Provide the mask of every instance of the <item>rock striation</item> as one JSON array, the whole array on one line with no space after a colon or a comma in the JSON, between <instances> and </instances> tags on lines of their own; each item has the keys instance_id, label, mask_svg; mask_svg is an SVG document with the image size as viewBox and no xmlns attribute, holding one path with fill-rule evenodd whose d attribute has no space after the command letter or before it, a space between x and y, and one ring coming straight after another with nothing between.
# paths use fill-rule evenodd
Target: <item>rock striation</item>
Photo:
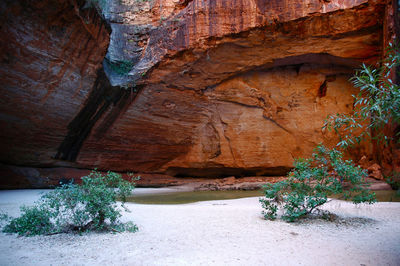
<instances>
[{"instance_id":1,"label":"rock striation","mask_svg":"<svg viewBox=\"0 0 400 266\"><path fill-rule=\"evenodd\" d=\"M335 136L320 130L324 119L329 113L352 112L354 89L348 80L361 62L374 63L382 56L388 1L376 0L287 1L233 0L148 0L94 1L66 0L22 1L3 1L0 5L1 22L0 59L1 102L0 109L0 167L10 180L0 182L20 187L35 183L39 187L57 183L57 178L44 179L45 170L36 171L17 171L18 166L54 169L58 167L126 171L182 177L214 177L272 175L283 175L291 168L296 157L308 156L317 143L333 144ZM370 155L373 147L361 146L353 154L358 160L363 154Z\"/></svg>"},{"instance_id":2,"label":"rock striation","mask_svg":"<svg viewBox=\"0 0 400 266\"><path fill-rule=\"evenodd\" d=\"M2 1L0 10L1 24L0 33L2 37L0 41L0 81L1 85L0 124L0 159L3 163L19 165L33 165L42 167L54 164L57 148L63 141L70 127L71 120L78 114L86 102L95 82L109 43L109 32L105 24L94 10L80 9L77 4L69 1L50 1Z\"/></svg>"}]
</instances>

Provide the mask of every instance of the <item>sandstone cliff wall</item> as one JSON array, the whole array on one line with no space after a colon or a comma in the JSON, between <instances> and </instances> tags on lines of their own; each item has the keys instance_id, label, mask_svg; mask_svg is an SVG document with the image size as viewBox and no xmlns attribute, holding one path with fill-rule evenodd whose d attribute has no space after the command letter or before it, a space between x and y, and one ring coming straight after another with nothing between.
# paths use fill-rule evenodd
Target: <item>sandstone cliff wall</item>
<instances>
[{"instance_id":1,"label":"sandstone cliff wall","mask_svg":"<svg viewBox=\"0 0 400 266\"><path fill-rule=\"evenodd\" d=\"M374 63L381 57L384 40L384 30L387 1L372 0L290 1L228 0L207 0L98 1L97 12L82 1L49 0L43 1L6 1L1 3L0 75L2 100L0 107L0 160L5 177L1 181L2 187L12 183L14 187L55 183L56 179L47 180L38 172L32 178L32 171L18 171L16 166L40 167L95 168L110 170L167 174L177 176L201 176L208 177L262 175L282 175L292 166L294 158L309 155L316 143L334 143L334 136L321 131L323 120L329 113L352 112L354 89L347 80L361 62ZM371 147L366 146L354 151L355 158L371 153Z\"/></svg>"}]
</instances>

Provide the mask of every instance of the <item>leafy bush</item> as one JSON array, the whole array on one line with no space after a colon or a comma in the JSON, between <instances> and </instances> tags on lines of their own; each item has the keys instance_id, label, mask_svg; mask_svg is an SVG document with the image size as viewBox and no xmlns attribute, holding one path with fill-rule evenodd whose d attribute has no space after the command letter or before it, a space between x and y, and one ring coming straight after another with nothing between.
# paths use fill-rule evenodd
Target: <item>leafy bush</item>
<instances>
[{"instance_id":1,"label":"leafy bush","mask_svg":"<svg viewBox=\"0 0 400 266\"><path fill-rule=\"evenodd\" d=\"M340 137L339 147L346 148L356 143L360 143L366 136L370 136L370 129L374 130L377 134L372 137L379 142L387 143L393 138L390 136L386 136L383 130L384 126L392 122L400 124L400 86L391 80L390 76L400 63L400 53L399 48L390 44L386 58L382 63L380 67L373 67L363 64L362 67L351 80L355 87L361 89L358 95L352 95L355 99L355 109L352 115L342 114L330 115L325 123L324 128L333 129ZM400 140L399 132L396 137Z\"/></svg>"},{"instance_id":2,"label":"leafy bush","mask_svg":"<svg viewBox=\"0 0 400 266\"><path fill-rule=\"evenodd\" d=\"M342 194L344 199L352 199L355 204L363 202L372 203L376 201L375 195L368 190L365 181L366 171L354 166L351 161L343 161L342 153L334 149L330 150L322 146L318 146L312 159L300 159L295 162L295 168L290 172L287 180L274 184L268 184L264 186L265 198L260 199L262 206L266 211L262 211L266 219L276 219L279 206L283 207L284 214L282 216L283 220L292 221L312 212L317 208L327 202L327 197L336 194ZM395 139L384 134L384 127L390 123L400 124L400 87L389 78L400 63L400 49L390 44L386 58L379 67L375 68L364 65L351 80L355 86L361 90L355 98L355 109L352 115L338 114L329 116L323 128L332 129L340 136L340 142L336 145L341 148L346 148L362 141L373 130L377 134L373 136L378 142L382 141L386 144ZM400 131L395 137L399 139ZM395 182L393 178L390 182Z\"/></svg>"},{"instance_id":3,"label":"leafy bush","mask_svg":"<svg viewBox=\"0 0 400 266\"><path fill-rule=\"evenodd\" d=\"M22 214L20 218L11 219L10 223L3 229L4 232L17 233L22 235L52 234L61 232L98 230L129 231L134 232L138 228L132 223L122 224L119 220L121 214L117 202L118 199L122 201L122 208L126 201L126 197L130 195L134 188L134 183L124 180L120 174L109 172L106 175L96 171L92 171L88 176L82 177L82 184L65 184L42 196L34 207L21 207Z\"/></svg>"},{"instance_id":4,"label":"leafy bush","mask_svg":"<svg viewBox=\"0 0 400 266\"><path fill-rule=\"evenodd\" d=\"M390 185L393 190L397 190L400 191L400 172L392 171L392 173L390 175L386 176L385 177L386 182Z\"/></svg>"},{"instance_id":5,"label":"leafy bush","mask_svg":"<svg viewBox=\"0 0 400 266\"><path fill-rule=\"evenodd\" d=\"M343 156L341 152L334 149L330 150L325 147L320 145L316 149L312 159L300 159L296 161L294 169L288 174L288 179L274 184L266 184L264 187L265 198L259 198L264 209L263 214L266 219L276 219L279 207L283 208L283 212L282 219L291 222L311 213L319 207L328 201L328 196L339 194L345 199L351 199L355 203L359 203L363 202L372 203L376 202L375 193L371 193L367 188L368 184L364 181L367 176L366 171L353 165L351 161L347 160L343 160Z\"/></svg>"},{"instance_id":6,"label":"leafy bush","mask_svg":"<svg viewBox=\"0 0 400 266\"><path fill-rule=\"evenodd\" d=\"M129 73L132 69L134 65L132 62L124 60L117 61L113 61L107 58L105 58L105 61L111 69L111 70L119 75L125 75Z\"/></svg>"},{"instance_id":7,"label":"leafy bush","mask_svg":"<svg viewBox=\"0 0 400 266\"><path fill-rule=\"evenodd\" d=\"M9 224L4 227L3 231L10 233L17 233L21 235L28 235L32 236L35 235L39 235L54 231L55 228L51 221L52 214L47 211L43 206L30 206L32 207L23 206L21 209L22 215L18 218L12 219ZM4 217L3 219L8 219L8 217Z\"/></svg>"}]
</instances>

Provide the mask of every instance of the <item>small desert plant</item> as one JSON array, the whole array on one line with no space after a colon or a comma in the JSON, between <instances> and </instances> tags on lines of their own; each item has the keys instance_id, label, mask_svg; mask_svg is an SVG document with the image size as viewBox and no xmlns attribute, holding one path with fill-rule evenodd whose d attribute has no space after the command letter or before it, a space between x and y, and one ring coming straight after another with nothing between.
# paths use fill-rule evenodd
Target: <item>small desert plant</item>
<instances>
[{"instance_id":1,"label":"small desert plant","mask_svg":"<svg viewBox=\"0 0 400 266\"><path fill-rule=\"evenodd\" d=\"M134 65L132 62L124 60L117 61L113 61L106 58L105 57L105 61L111 69L111 70L119 75L125 75L129 73L132 69Z\"/></svg>"},{"instance_id":2,"label":"small desert plant","mask_svg":"<svg viewBox=\"0 0 400 266\"><path fill-rule=\"evenodd\" d=\"M343 159L343 154L339 151L334 149L330 150L320 144L315 150L311 159L300 159L296 161L294 169L289 174L286 180L272 184L266 184L264 187L265 198L259 198L264 209L263 214L266 219L276 219L279 207L283 209L282 219L291 222L311 213L319 207L328 201L328 196L339 194L345 199L351 199L355 203L363 203L361 202L373 203L376 201L375 194L369 191L365 179L367 175L366 171L353 165L351 161Z\"/></svg>"},{"instance_id":3,"label":"small desert plant","mask_svg":"<svg viewBox=\"0 0 400 266\"><path fill-rule=\"evenodd\" d=\"M385 176L385 179L387 183L391 186L393 190L397 190L400 191L400 172L394 171L393 171L387 176Z\"/></svg>"},{"instance_id":4,"label":"small desert plant","mask_svg":"<svg viewBox=\"0 0 400 266\"><path fill-rule=\"evenodd\" d=\"M83 8L83 9L88 8L95 8L99 14L100 15L102 15L104 10L106 10L108 5L108 4L107 0L86 0L84 5Z\"/></svg>"},{"instance_id":5,"label":"small desert plant","mask_svg":"<svg viewBox=\"0 0 400 266\"><path fill-rule=\"evenodd\" d=\"M130 195L134 188L134 183L124 180L120 174L109 172L103 174L97 171L93 171L88 176L82 177L82 184L65 184L42 196L40 200L32 207L21 207L22 216L13 219L4 227L3 231L23 235L51 234L63 232L76 231L82 232L96 230L129 231L133 232L137 230L137 226L131 223L123 224L119 221L121 214L116 200L121 200L123 205L126 201L126 197Z\"/></svg>"},{"instance_id":6,"label":"small desert plant","mask_svg":"<svg viewBox=\"0 0 400 266\"><path fill-rule=\"evenodd\" d=\"M4 227L3 231L9 233L17 233L21 235L25 235L30 236L37 235L46 234L55 230L55 227L51 221L52 214L48 212L44 206L22 206L21 211L22 215L19 217L14 219L4 216L3 219L12 220Z\"/></svg>"}]
</instances>

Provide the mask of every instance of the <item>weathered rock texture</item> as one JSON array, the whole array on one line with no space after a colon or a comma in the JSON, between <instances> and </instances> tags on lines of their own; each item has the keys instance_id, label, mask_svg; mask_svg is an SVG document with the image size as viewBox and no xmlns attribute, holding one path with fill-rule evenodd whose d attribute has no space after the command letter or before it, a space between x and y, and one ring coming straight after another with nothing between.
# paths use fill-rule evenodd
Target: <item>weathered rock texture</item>
<instances>
[{"instance_id":1,"label":"weathered rock texture","mask_svg":"<svg viewBox=\"0 0 400 266\"><path fill-rule=\"evenodd\" d=\"M81 10L68 1L33 1L1 1L0 56L0 79L1 93L0 116L0 160L7 164L46 166L54 164L57 148L66 136L70 122L83 107L97 77L97 72L106 53L109 41L109 34L100 18L95 11Z\"/></svg>"},{"instance_id":2,"label":"weathered rock texture","mask_svg":"<svg viewBox=\"0 0 400 266\"><path fill-rule=\"evenodd\" d=\"M394 139L389 143L388 147L384 147L375 143L374 151L378 161L380 162L383 167L384 174L388 176L393 176L396 182L400 182L400 161L400 142L398 139L400 132L400 125L391 122L384 130L386 135L394 136ZM400 1L392 0L394 1L387 1L385 12L384 29L384 37L383 43L384 47L388 47L389 43L395 44L399 44L400 32ZM391 72L390 78L399 85L400 81L400 66L399 66Z\"/></svg>"},{"instance_id":3,"label":"weathered rock texture","mask_svg":"<svg viewBox=\"0 0 400 266\"><path fill-rule=\"evenodd\" d=\"M0 108L0 161L5 164L34 167L96 168L111 170L167 174L175 176L197 176L212 177L270 175L282 175L292 166L294 158L309 155L315 145L321 142L333 143L335 136L321 132L324 117L331 113L352 111L354 89L347 80L361 62L374 63L382 55L386 1L373 0L291 1L228 0L202 1L198 0L110 1L98 1L104 21L91 9L85 9L82 1L21 1L1 2L1 50L0 73L2 101ZM370 147L360 147L354 154L370 154ZM49 181L37 182L40 186L57 182L55 177ZM27 177L24 182L14 182L16 187L31 182Z\"/></svg>"}]
</instances>

